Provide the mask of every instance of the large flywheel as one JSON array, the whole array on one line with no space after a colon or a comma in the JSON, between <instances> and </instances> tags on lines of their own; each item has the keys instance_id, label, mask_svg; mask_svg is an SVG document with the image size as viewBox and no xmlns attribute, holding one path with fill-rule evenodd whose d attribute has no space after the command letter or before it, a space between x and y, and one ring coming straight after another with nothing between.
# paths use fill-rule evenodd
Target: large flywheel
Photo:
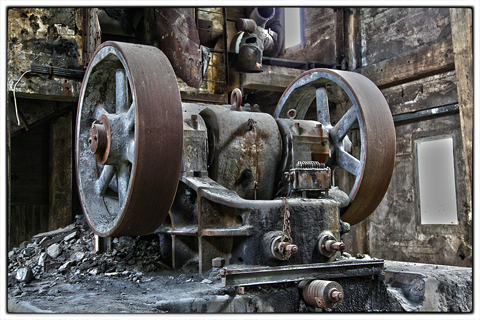
<instances>
[{"instance_id":1,"label":"large flywheel","mask_svg":"<svg viewBox=\"0 0 480 320\"><path fill-rule=\"evenodd\" d=\"M287 118L293 108L296 112L296 119L304 119L311 104L315 100L317 119L328 132L332 147L332 152L329 165L333 167L340 167L354 176L355 180L353 187L349 192L350 203L347 209L341 215L342 220L351 224L356 224L367 218L375 209L384 197L390 182L394 168L396 144L395 129L389 107L382 93L374 83L362 75L353 72L325 69L314 69L306 72L295 79L287 88L280 99L274 114L275 118ZM349 108L334 125L331 124L329 102L330 88L339 86L349 101ZM359 128L361 145L359 156L355 157L349 153L347 145L352 145L347 135L354 126Z\"/></svg>"},{"instance_id":2,"label":"large flywheel","mask_svg":"<svg viewBox=\"0 0 480 320\"><path fill-rule=\"evenodd\" d=\"M165 219L175 196L181 167L183 144L182 110L180 93L174 71L165 55L156 47L116 42L105 42L96 51L87 69L80 93L76 127L76 158L77 180L81 204L87 221L94 232L100 236L146 235L155 231Z\"/></svg>"}]
</instances>

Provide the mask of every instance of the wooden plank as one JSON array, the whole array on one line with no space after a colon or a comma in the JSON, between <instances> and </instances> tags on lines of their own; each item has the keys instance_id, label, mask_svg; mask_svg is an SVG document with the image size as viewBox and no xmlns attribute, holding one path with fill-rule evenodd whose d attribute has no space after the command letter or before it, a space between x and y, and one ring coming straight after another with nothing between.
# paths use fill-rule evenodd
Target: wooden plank
<instances>
[{"instance_id":1,"label":"wooden plank","mask_svg":"<svg viewBox=\"0 0 480 320\"><path fill-rule=\"evenodd\" d=\"M72 163L72 112L68 116L59 118L51 124L51 151L50 155L51 163L50 192L50 206L49 229L53 230L67 225L73 222L72 207L72 172L73 168Z\"/></svg>"},{"instance_id":2,"label":"wooden plank","mask_svg":"<svg viewBox=\"0 0 480 320\"><path fill-rule=\"evenodd\" d=\"M245 18L244 7L227 7L226 11L227 15L227 20L234 21L234 22L238 20L240 18Z\"/></svg>"},{"instance_id":3,"label":"wooden plank","mask_svg":"<svg viewBox=\"0 0 480 320\"><path fill-rule=\"evenodd\" d=\"M472 171L472 161L473 117L473 49L472 38L473 40L472 30L473 26L472 21L472 8L454 8L450 9L451 18L452 38L454 54L457 83L458 99L460 111L460 120L461 126L463 147L466 165L467 182L469 187L469 191L470 199L472 199L472 190L473 186Z\"/></svg>"},{"instance_id":4,"label":"wooden plank","mask_svg":"<svg viewBox=\"0 0 480 320\"><path fill-rule=\"evenodd\" d=\"M334 14L334 23L335 45L335 49L336 65L339 66L346 63L345 56L345 24L344 9L337 9Z\"/></svg>"},{"instance_id":5,"label":"wooden plank","mask_svg":"<svg viewBox=\"0 0 480 320\"><path fill-rule=\"evenodd\" d=\"M83 8L83 16L84 20L82 25L85 36L83 38L82 49L82 62L84 66L87 66L92 57L94 52L98 47L101 43L101 29L100 24L98 18L98 8Z\"/></svg>"},{"instance_id":6,"label":"wooden plank","mask_svg":"<svg viewBox=\"0 0 480 320\"><path fill-rule=\"evenodd\" d=\"M346 62L347 70L351 71L356 69L361 66L361 54L360 31L360 20L359 18L360 12L358 8L349 8L345 10L345 50Z\"/></svg>"},{"instance_id":7,"label":"wooden plank","mask_svg":"<svg viewBox=\"0 0 480 320\"><path fill-rule=\"evenodd\" d=\"M211 94L205 93L187 92L181 91L181 97L182 101L189 102L187 101L199 102L203 102L219 104L226 104L228 103L227 98L227 94Z\"/></svg>"},{"instance_id":8,"label":"wooden plank","mask_svg":"<svg viewBox=\"0 0 480 320\"><path fill-rule=\"evenodd\" d=\"M7 191L6 200L7 222L7 243L8 249L12 248L13 244L12 230L11 193L11 147L10 149L11 141L11 135L10 112L13 107L11 100L11 95L7 93L6 118L6 130L7 128L6 135L6 158L7 163L6 164L7 168L6 187Z\"/></svg>"},{"instance_id":9,"label":"wooden plank","mask_svg":"<svg viewBox=\"0 0 480 320\"><path fill-rule=\"evenodd\" d=\"M355 70L367 77L375 83L381 89L416 80L425 77L449 71L455 69L452 40L448 40L429 46L423 47L384 61Z\"/></svg>"},{"instance_id":10,"label":"wooden plank","mask_svg":"<svg viewBox=\"0 0 480 320\"><path fill-rule=\"evenodd\" d=\"M457 103L457 89L455 71L449 71L444 73L424 78L396 86L383 89L382 92L385 97L393 115L413 112L439 106Z\"/></svg>"},{"instance_id":11,"label":"wooden plank","mask_svg":"<svg viewBox=\"0 0 480 320\"><path fill-rule=\"evenodd\" d=\"M241 86L243 84L243 89L252 89L274 91L284 91L287 86L299 75L306 70L295 69L268 65L263 65L262 68L263 72L259 73L240 73L232 68L229 69L229 74L230 80L229 87L229 91Z\"/></svg>"}]
</instances>

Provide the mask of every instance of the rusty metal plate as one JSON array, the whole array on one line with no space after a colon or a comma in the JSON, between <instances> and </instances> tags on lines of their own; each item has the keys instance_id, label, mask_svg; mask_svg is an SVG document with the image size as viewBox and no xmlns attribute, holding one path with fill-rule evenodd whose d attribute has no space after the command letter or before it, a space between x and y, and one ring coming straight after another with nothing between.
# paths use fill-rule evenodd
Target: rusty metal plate
<instances>
[{"instance_id":1,"label":"rusty metal plate","mask_svg":"<svg viewBox=\"0 0 480 320\"><path fill-rule=\"evenodd\" d=\"M164 220L173 201L179 179L183 145L182 104L177 82L174 72L165 55L156 47L116 42L105 42L96 51L89 65L82 85L78 107L76 130L76 148L75 152L78 190L83 211L90 226L97 235L107 237L145 235L154 232ZM110 125L110 149L105 164L98 163L94 154L90 152L88 141L91 125L101 117L107 117Z\"/></svg>"},{"instance_id":2,"label":"rusty metal plate","mask_svg":"<svg viewBox=\"0 0 480 320\"><path fill-rule=\"evenodd\" d=\"M333 167L338 166L353 174L355 178L355 183L349 195L350 201L349 207L341 216L342 220L351 224L356 224L367 218L376 208L383 198L388 188L394 170L396 144L395 129L389 107L382 93L374 83L364 76L354 72L326 69L312 69L298 76L287 88L280 99L274 114L275 118L287 118L289 110L294 109L297 113L297 119L303 119L311 103L316 100L317 119L328 132L333 148ZM335 125L331 125L328 103L328 87L335 84L341 87L352 104L350 108ZM360 133L361 148L359 160L352 156L345 149L347 134L353 126L358 123Z\"/></svg>"}]
</instances>

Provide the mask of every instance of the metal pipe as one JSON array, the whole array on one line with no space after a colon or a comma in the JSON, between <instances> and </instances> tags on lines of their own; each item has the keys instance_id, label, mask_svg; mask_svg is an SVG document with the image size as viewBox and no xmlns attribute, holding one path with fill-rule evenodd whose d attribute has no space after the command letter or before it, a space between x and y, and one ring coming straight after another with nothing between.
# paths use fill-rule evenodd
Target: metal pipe
<instances>
[{"instance_id":1,"label":"metal pipe","mask_svg":"<svg viewBox=\"0 0 480 320\"><path fill-rule=\"evenodd\" d=\"M271 7L256 7L253 11L250 16L250 19L254 20L259 27L265 28L267 22L272 19L275 15L275 8Z\"/></svg>"}]
</instances>

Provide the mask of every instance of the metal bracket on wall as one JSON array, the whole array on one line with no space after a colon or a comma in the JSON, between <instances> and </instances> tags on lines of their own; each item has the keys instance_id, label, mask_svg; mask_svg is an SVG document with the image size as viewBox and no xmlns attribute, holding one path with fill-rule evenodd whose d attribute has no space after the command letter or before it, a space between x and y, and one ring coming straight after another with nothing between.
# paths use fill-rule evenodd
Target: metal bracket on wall
<instances>
[{"instance_id":1,"label":"metal bracket on wall","mask_svg":"<svg viewBox=\"0 0 480 320\"><path fill-rule=\"evenodd\" d=\"M439 116L444 116L450 114L459 113L459 107L458 103L456 104L451 104L418 111L414 112L398 114L392 116L393 120L396 125L401 124L399 123L415 120L424 120L428 118ZM351 129L358 129L358 123L355 123Z\"/></svg>"}]
</instances>

